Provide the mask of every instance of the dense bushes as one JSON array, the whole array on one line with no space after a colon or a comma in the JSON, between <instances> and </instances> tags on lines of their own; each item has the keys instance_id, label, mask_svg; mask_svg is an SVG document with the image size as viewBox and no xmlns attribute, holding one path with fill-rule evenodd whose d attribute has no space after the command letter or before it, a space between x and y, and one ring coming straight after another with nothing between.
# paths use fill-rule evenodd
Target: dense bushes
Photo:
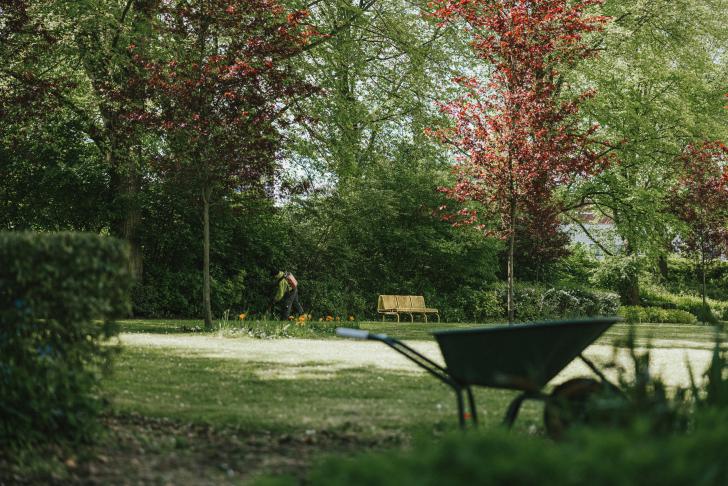
<instances>
[{"instance_id":1,"label":"dense bushes","mask_svg":"<svg viewBox=\"0 0 728 486\"><path fill-rule=\"evenodd\" d=\"M318 485L367 485L371 484L400 486L417 485L496 485L507 484L530 485L582 485L586 483L596 485L722 485L728 483L728 464L725 460L725 451L728 446L728 413L703 413L696 419L696 429L690 434L656 438L640 422L627 431L603 429L577 431L565 443L555 443L541 438L495 430L453 434L434 444L422 442L411 451L382 454L372 454L354 459L331 459L314 468L305 484ZM297 484L293 479L276 479L262 482L267 485Z\"/></svg>"},{"instance_id":2,"label":"dense bushes","mask_svg":"<svg viewBox=\"0 0 728 486\"><path fill-rule=\"evenodd\" d=\"M728 302L709 299L704 307L702 300L699 296L695 295L674 294L653 286L647 286L642 290L643 302L649 306L683 310L696 316L700 322L716 323L719 315L723 319L728 318Z\"/></svg>"},{"instance_id":3,"label":"dense bushes","mask_svg":"<svg viewBox=\"0 0 728 486\"><path fill-rule=\"evenodd\" d=\"M698 320L694 314L680 309L666 309L658 307L622 306L619 310L618 314L628 322L633 323L639 323L643 322L652 323L684 323L688 324L697 322Z\"/></svg>"},{"instance_id":4,"label":"dense bushes","mask_svg":"<svg viewBox=\"0 0 728 486\"><path fill-rule=\"evenodd\" d=\"M94 417L101 405L98 389L99 373L109 365L114 348L102 344L116 333L113 318L129 311L128 294L130 283L127 271L127 254L125 245L118 240L87 234L61 233L0 233L0 398L0 444L17 444L64 438L75 440L87 438L94 425Z\"/></svg>"},{"instance_id":5,"label":"dense bushes","mask_svg":"<svg viewBox=\"0 0 728 486\"><path fill-rule=\"evenodd\" d=\"M701 276L699 271L695 262L689 259L673 256L667 259L667 265L668 271L665 283L671 291L678 293L690 292L696 294L700 293ZM715 261L706 268L706 279L708 283L706 290L707 296L719 299L724 299L728 298L728 261Z\"/></svg>"},{"instance_id":6,"label":"dense bushes","mask_svg":"<svg viewBox=\"0 0 728 486\"><path fill-rule=\"evenodd\" d=\"M227 204L216 206L211 217L211 263L213 312L217 318L227 309L259 315L268 305L271 291L269 268L292 270L300 283L300 298L305 310L315 315L353 315L360 319L377 318L376 307L378 294L423 294L430 305L449 311L447 319L465 320L467 315L454 302L463 287L481 289L495 281L501 243L471 228L454 228L434 215L433 210L443 203L443 196L435 191L442 178L439 167L430 162L403 157L394 167L384 164L369 168L365 178L350 183L342 181L335 191L315 192L300 198L292 197L284 207L243 194L230 195ZM134 314L144 317L199 316L202 298L202 246L198 212L193 201L185 200L175 188L160 184L149 187L150 197L145 202L142 242L144 247L145 273L134 294Z\"/></svg>"},{"instance_id":7,"label":"dense bushes","mask_svg":"<svg viewBox=\"0 0 728 486\"><path fill-rule=\"evenodd\" d=\"M610 290L616 292L620 295L621 302L626 305L633 305L638 304L640 299L639 288L640 260L636 257L630 257L621 256L617 257L610 257L604 260L596 269L593 273L590 278L591 283L598 287Z\"/></svg>"},{"instance_id":8,"label":"dense bushes","mask_svg":"<svg viewBox=\"0 0 728 486\"><path fill-rule=\"evenodd\" d=\"M516 319L523 321L589 316L608 315L616 314L619 303L619 296L613 293L576 288L517 284L514 289L515 311ZM495 284L485 291L475 292L473 299L474 316L479 320L484 320L507 317L507 288L505 284Z\"/></svg>"}]
</instances>

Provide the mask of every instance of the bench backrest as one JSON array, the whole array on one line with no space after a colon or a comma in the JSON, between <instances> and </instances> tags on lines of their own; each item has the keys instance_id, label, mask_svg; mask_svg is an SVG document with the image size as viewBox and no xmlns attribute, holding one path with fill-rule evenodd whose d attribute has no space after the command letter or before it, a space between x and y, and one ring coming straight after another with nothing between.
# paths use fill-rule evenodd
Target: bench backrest
<instances>
[{"instance_id":1,"label":"bench backrest","mask_svg":"<svg viewBox=\"0 0 728 486\"><path fill-rule=\"evenodd\" d=\"M378 310L389 310L397 308L397 296L393 295L379 295L378 302Z\"/></svg>"},{"instance_id":2,"label":"bench backrest","mask_svg":"<svg viewBox=\"0 0 728 486\"><path fill-rule=\"evenodd\" d=\"M379 295L378 302L378 310L405 309L425 309L425 302L423 296L386 295Z\"/></svg>"},{"instance_id":3,"label":"bench backrest","mask_svg":"<svg viewBox=\"0 0 728 486\"><path fill-rule=\"evenodd\" d=\"M421 309L425 309L426 307L425 303L424 296L411 296L411 303L413 308Z\"/></svg>"},{"instance_id":4,"label":"bench backrest","mask_svg":"<svg viewBox=\"0 0 728 486\"><path fill-rule=\"evenodd\" d=\"M409 309L412 307L411 304L411 297L402 295L401 296L397 296L397 307L400 309Z\"/></svg>"}]
</instances>

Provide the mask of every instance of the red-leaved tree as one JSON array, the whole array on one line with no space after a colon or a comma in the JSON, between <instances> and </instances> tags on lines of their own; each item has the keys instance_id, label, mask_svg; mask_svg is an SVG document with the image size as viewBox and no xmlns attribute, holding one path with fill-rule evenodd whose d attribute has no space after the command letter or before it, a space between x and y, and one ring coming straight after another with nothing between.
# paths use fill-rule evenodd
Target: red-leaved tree
<instances>
[{"instance_id":1,"label":"red-leaved tree","mask_svg":"<svg viewBox=\"0 0 728 486\"><path fill-rule=\"evenodd\" d=\"M681 244L684 250L696 257L700 277L702 281L701 290L704 310L706 306L706 279L707 267L712 260L723 254L728 254L728 147L720 142L705 142L698 145L688 145L678 160L682 169L670 198L674 214L683 222L687 230L681 236Z\"/></svg>"},{"instance_id":2,"label":"red-leaved tree","mask_svg":"<svg viewBox=\"0 0 728 486\"><path fill-rule=\"evenodd\" d=\"M141 56L136 59L147 69L149 91L153 104L138 117L157 129L163 143L155 164L160 174L177 184L180 189L190 189L199 196L203 219L203 303L205 326L212 326L210 293L210 206L213 199L231 190L263 189L270 182L276 168L280 127L287 122L287 106L292 98L310 94L314 89L297 75L286 61L304 48L316 31L305 24L307 11L288 11L275 0L172 0L161 3L155 29L160 46L145 51L155 53L153 58ZM130 51L138 47L130 45Z\"/></svg>"},{"instance_id":3,"label":"red-leaved tree","mask_svg":"<svg viewBox=\"0 0 728 486\"><path fill-rule=\"evenodd\" d=\"M443 23L464 22L476 55L490 66L490 76L486 82L467 75L454 80L467 91L465 95L440 107L455 121L452 127L434 132L442 141L455 147L460 153L453 171L457 179L453 186L441 189L465 208L448 217L454 224L482 224L487 231L508 241L508 318L511 323L514 318L513 288L516 229L522 220L534 232L548 232L557 227L561 205L554 196L555 189L602 171L606 163L605 153L597 151L593 138L598 126L586 123L578 116L580 103L594 94L588 91L569 96L563 88L563 71L595 53L584 37L603 28L608 19L602 16L589 15L586 11L589 7L600 4L602 0L433 0L434 16Z\"/></svg>"}]
</instances>

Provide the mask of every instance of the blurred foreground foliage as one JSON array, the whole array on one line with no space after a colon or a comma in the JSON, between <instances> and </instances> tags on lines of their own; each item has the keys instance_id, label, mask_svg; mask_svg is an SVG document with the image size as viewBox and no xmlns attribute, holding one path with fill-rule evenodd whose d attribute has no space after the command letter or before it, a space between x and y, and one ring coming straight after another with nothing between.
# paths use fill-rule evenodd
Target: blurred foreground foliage
<instances>
[{"instance_id":1,"label":"blurred foreground foliage","mask_svg":"<svg viewBox=\"0 0 728 486\"><path fill-rule=\"evenodd\" d=\"M105 345L118 331L113 319L128 312L131 281L129 277L126 244L117 239L82 233L52 233L0 232L0 398L0 443L9 447L68 440L83 441L91 438L96 426L95 418L105 403L99 393L99 383L102 373L109 369L116 347Z\"/></svg>"}]
</instances>

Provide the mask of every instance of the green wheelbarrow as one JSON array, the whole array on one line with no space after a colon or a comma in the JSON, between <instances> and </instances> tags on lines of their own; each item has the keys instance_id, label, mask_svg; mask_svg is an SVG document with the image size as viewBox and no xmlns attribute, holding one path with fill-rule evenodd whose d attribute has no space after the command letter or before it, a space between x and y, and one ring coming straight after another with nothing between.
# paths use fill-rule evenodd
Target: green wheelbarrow
<instances>
[{"instance_id":1,"label":"green wheelbarrow","mask_svg":"<svg viewBox=\"0 0 728 486\"><path fill-rule=\"evenodd\" d=\"M389 346L453 389L456 395L459 425L464 428L467 423L463 395L467 396L470 415L474 424L479 421L471 386L479 386L522 391L511 401L504 418L504 423L511 427L525 399L545 400L544 418L548 432L555 436L568 425L566 415L573 416L585 402L589 395L604 387L619 391L590 360L581 353L611 326L622 320L619 316L561 321L547 321L511 326L435 331L434 335L440 347L446 366L438 364L402 342L389 336L356 329L338 328L336 334L341 337L379 341ZM596 375L600 381L588 378L576 378L559 385L548 395L541 391L546 384L578 356Z\"/></svg>"}]
</instances>

